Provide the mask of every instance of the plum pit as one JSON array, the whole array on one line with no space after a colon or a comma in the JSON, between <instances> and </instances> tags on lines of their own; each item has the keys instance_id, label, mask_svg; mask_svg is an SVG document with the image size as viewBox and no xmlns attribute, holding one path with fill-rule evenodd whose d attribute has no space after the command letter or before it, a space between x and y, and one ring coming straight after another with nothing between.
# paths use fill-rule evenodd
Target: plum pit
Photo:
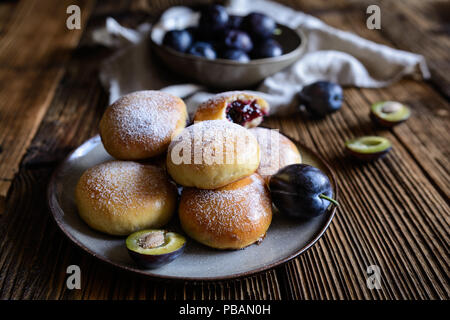
<instances>
[{"instance_id":1,"label":"plum pit","mask_svg":"<svg viewBox=\"0 0 450 320\"><path fill-rule=\"evenodd\" d=\"M164 244L165 242L165 232L163 231L154 231L156 232L151 232L147 234L145 234L137 240L137 244L142 248L145 249L149 249L158 247Z\"/></svg>"},{"instance_id":2,"label":"plum pit","mask_svg":"<svg viewBox=\"0 0 450 320\"><path fill-rule=\"evenodd\" d=\"M167 232L164 230L148 229L136 232L128 236L126 240L126 246L131 257L141 266L145 268L155 268L160 267L172 261L182 254L187 240L182 235L172 232Z\"/></svg>"}]
</instances>

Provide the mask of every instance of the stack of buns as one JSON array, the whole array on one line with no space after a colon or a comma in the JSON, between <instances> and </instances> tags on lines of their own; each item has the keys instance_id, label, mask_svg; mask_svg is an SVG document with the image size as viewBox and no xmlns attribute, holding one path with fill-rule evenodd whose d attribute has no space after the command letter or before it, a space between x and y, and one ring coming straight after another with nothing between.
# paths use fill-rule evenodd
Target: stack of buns
<instances>
[{"instance_id":1,"label":"stack of buns","mask_svg":"<svg viewBox=\"0 0 450 320\"><path fill-rule=\"evenodd\" d=\"M263 239L272 221L272 205L266 180L280 168L289 164L301 162L301 156L295 145L287 138L275 131L263 128L255 128L269 111L269 106L264 100L257 96L241 92L222 93L200 105L194 118L194 123L186 127L188 120L185 104L181 99L161 91L139 91L122 97L107 108L100 122L100 133L102 142L107 152L118 160L102 163L84 172L76 187L75 196L80 217L92 228L113 235L127 235L146 228L159 228L167 224L177 209L180 223L187 235L205 245L220 249L240 249ZM181 196L178 200L177 187L182 187ZM269 137L277 143L266 143Z\"/></svg>"}]
</instances>

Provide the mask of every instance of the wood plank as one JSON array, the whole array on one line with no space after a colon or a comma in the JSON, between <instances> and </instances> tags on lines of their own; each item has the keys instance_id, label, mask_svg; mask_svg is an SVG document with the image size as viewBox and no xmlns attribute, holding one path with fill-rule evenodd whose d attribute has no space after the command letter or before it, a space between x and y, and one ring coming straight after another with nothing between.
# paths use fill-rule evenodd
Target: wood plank
<instances>
[{"instance_id":1,"label":"wood plank","mask_svg":"<svg viewBox=\"0 0 450 320\"><path fill-rule=\"evenodd\" d=\"M448 54L450 50L450 40L448 28L448 18L449 6L448 1L438 0L400 0L396 1L376 0L337 0L333 1L319 0L313 1L309 0L303 1L297 1L281 0L280 2L321 18L325 16L332 17L336 22L335 27L361 34L369 38L381 40L380 42L405 50L424 55L430 68L432 77L431 82L443 94L448 98L450 97L450 76L447 71L449 63ZM366 9L369 5L378 5L381 10L381 30L368 30L365 23L367 18ZM351 16L351 21L343 22L348 19L344 15ZM356 24L357 28L349 27ZM381 33L381 37L375 34Z\"/></svg>"},{"instance_id":2,"label":"wood plank","mask_svg":"<svg viewBox=\"0 0 450 320\"><path fill-rule=\"evenodd\" d=\"M15 1L10 1L8 2L2 2L0 5L0 35L3 35L4 29L9 23L14 11L16 8L17 2Z\"/></svg>"},{"instance_id":3,"label":"wood plank","mask_svg":"<svg viewBox=\"0 0 450 320\"><path fill-rule=\"evenodd\" d=\"M448 133L450 130L450 104L429 87L421 85L414 81L403 81L401 84L393 86L384 90L361 90L369 105L382 99L383 100L393 99L392 97L409 105L413 111L412 117L405 123L392 129L392 132L408 151L416 161L424 173L435 185L438 190L446 199L450 199L450 173L448 168L450 168L450 148L448 144Z\"/></svg>"},{"instance_id":4,"label":"wood plank","mask_svg":"<svg viewBox=\"0 0 450 320\"><path fill-rule=\"evenodd\" d=\"M378 90L366 89L360 89L366 99L365 107L380 100L396 100L401 101L411 106L413 110L413 116L404 125L393 128L393 132L413 156L414 159L418 159L417 163L421 166L425 174L429 176L440 192L448 198L450 194L450 173L448 172L450 148L446 134L449 130L450 120L449 122L450 105L447 99L434 90L435 87L423 82L404 80L400 86L395 85L387 88ZM364 3L352 4L351 10L346 9L341 11L333 10L327 13L322 13L321 19L334 26L338 26L346 30L351 31L367 39L390 46L396 47L394 43L383 37L383 32L365 29ZM432 29L426 23L422 22L424 28ZM403 12L397 8L396 12Z\"/></svg>"},{"instance_id":5,"label":"wood plank","mask_svg":"<svg viewBox=\"0 0 450 320\"><path fill-rule=\"evenodd\" d=\"M395 127L392 130L396 137L400 140L421 166L425 174L429 176L440 192L448 198L450 194L450 174L448 170L450 149L448 138L450 105L448 100L434 90L435 87L422 82L408 81L403 81L401 86L392 86L379 90L370 90L362 89L361 91L366 98L368 106L380 100L396 100L404 102L412 108L414 114L404 125ZM357 19L357 15L350 13L346 13L348 23L353 31L368 39L388 45L395 46L395 43L390 43L390 41L382 38L383 32L374 32L365 28L363 20ZM425 57L432 59L425 53ZM375 96L371 92L377 92Z\"/></svg>"},{"instance_id":6,"label":"wood plank","mask_svg":"<svg viewBox=\"0 0 450 320\"><path fill-rule=\"evenodd\" d=\"M423 82L403 81L401 86L394 86L379 90L361 89L366 99L365 108L379 99L389 100L399 100L411 106L414 114L405 125L396 127L393 131L397 138L403 141L405 146L417 161L424 171L433 181L441 193L448 197L450 193L450 174L447 169L450 149L445 133L448 132L450 107L448 100L434 90L434 87ZM341 4L348 1L339 1L341 10L335 9L328 11L319 11L323 20L331 25L353 32L363 37L376 42L395 47L395 44L383 37L383 33L376 30L368 30L365 26L364 6L358 5L352 5L351 10ZM375 96L370 92L378 92ZM411 130L415 132L411 136Z\"/></svg>"},{"instance_id":7,"label":"wood plank","mask_svg":"<svg viewBox=\"0 0 450 320\"><path fill-rule=\"evenodd\" d=\"M370 4L376 3L381 7L382 25L381 32L385 38L389 40L393 43L400 49L409 50L425 56L432 75L431 81L448 99L450 96L450 74L448 73L450 45L449 31L441 28L447 23L445 15L450 9L449 3L438 0L426 1L409 0L391 1L376 1L366 0L354 5L359 5L361 9L365 8ZM405 30L411 30L411 32L405 32Z\"/></svg>"},{"instance_id":8,"label":"wood plank","mask_svg":"<svg viewBox=\"0 0 450 320\"><path fill-rule=\"evenodd\" d=\"M319 123L312 123L305 119L283 119L277 122L273 119L269 123L275 127L281 126L282 132L291 133L292 128L297 128L297 135L302 140L309 143L332 163L340 180L341 195L340 200L341 206L334 221L323 239L309 251L296 260L298 264L291 263L286 266L291 290L288 295L298 298L326 299L330 297L360 299L397 298L445 298L449 296L448 286L445 281L448 270L449 261L447 253L449 237L449 207L445 200L424 175L421 169L394 135L388 132L378 132L394 142L394 149L386 159L367 165L361 165L352 161L346 157L343 148L343 142L355 135L371 134L376 129L371 124L366 111L360 107L366 101L358 90L350 89L345 92L348 98L344 109L339 113ZM365 286L365 269L372 264L378 264L383 270L383 287L389 287L390 291L370 291ZM319 257L330 256L331 263L325 263ZM339 276L346 280L344 284L340 281ZM300 293L298 288L302 288L304 292ZM342 289L338 293L336 287Z\"/></svg>"},{"instance_id":9,"label":"wood plank","mask_svg":"<svg viewBox=\"0 0 450 320\"><path fill-rule=\"evenodd\" d=\"M52 98L56 87L64 72L64 65L71 53L70 49L75 48L81 34L79 30L70 31L65 27L66 7L74 1L40 1L33 0L20 2L15 6L7 23L2 24L0 44L0 108L0 212L12 181L19 168L19 164L35 133L47 109ZM85 21L91 9L92 1L87 0L78 2L82 10L81 22ZM56 14L49 15L49 11Z\"/></svg>"},{"instance_id":10,"label":"wood plank","mask_svg":"<svg viewBox=\"0 0 450 320\"><path fill-rule=\"evenodd\" d=\"M345 89L346 104L340 112L325 121L315 124L303 118L270 120L274 127L281 127L288 134L297 131L295 135L321 152L335 167L341 180L341 207L335 220L323 239L307 253L298 259L299 263L286 265L288 278L282 278L282 284L289 280L288 296L295 298L328 298L336 293L335 287L342 289L338 293L338 298L412 298L449 297L448 284L445 279L449 272L447 252L449 216L448 197L448 172L443 172L448 160L448 135L441 142L438 137L446 131L447 119L448 102L423 82L403 81L387 89L373 90ZM358 135L375 133L387 136L396 144L395 170L392 165L380 165L389 159L370 165L361 167L345 158L342 152L345 139ZM311 7L325 22L340 28L358 33L369 39L388 44L380 35L365 28L363 11L341 5L331 6L327 3L328 10L323 10L321 2L302 1L300 7L307 10ZM415 111L413 119L389 132L375 127L367 117L370 103L388 98L409 102ZM366 266L375 263L382 267L384 280L383 291L368 291L364 284ZM332 263L326 263L330 270L317 268L318 259L309 260L305 256L325 256L328 248L335 256ZM308 279L328 279L321 282L323 289L318 291L317 285ZM314 277L308 277L309 270L314 270ZM321 241L326 242L330 246L320 246ZM346 282L341 283L339 276ZM420 235L424 235L425 239L420 239ZM425 123L423 117L429 118Z\"/></svg>"}]
</instances>

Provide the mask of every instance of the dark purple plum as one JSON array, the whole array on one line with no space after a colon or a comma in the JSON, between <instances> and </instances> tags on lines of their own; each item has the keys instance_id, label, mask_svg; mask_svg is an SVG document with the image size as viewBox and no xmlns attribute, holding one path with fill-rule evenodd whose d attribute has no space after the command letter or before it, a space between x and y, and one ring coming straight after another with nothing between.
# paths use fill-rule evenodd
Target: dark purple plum
<instances>
[{"instance_id":1,"label":"dark purple plum","mask_svg":"<svg viewBox=\"0 0 450 320\"><path fill-rule=\"evenodd\" d=\"M267 38L271 36L274 32L276 25L275 21L271 18L264 14L256 12L253 12L244 17L242 23L242 28L248 31L252 36L260 38Z\"/></svg>"},{"instance_id":2,"label":"dark purple plum","mask_svg":"<svg viewBox=\"0 0 450 320\"><path fill-rule=\"evenodd\" d=\"M217 54L216 53L212 44L205 42L195 42L188 51L188 53L197 56L203 57L207 59L216 59Z\"/></svg>"},{"instance_id":3,"label":"dark purple plum","mask_svg":"<svg viewBox=\"0 0 450 320\"><path fill-rule=\"evenodd\" d=\"M269 58L274 57L281 56L283 53L282 49L280 45L276 40L272 39L268 38L270 39L265 39L257 44L252 52L252 56L257 59L264 58Z\"/></svg>"},{"instance_id":4,"label":"dark purple plum","mask_svg":"<svg viewBox=\"0 0 450 320\"><path fill-rule=\"evenodd\" d=\"M232 30L227 30L224 35L224 43L227 48L234 49L243 50L241 51L247 52L251 51L253 47L253 45L252 41L250 37L246 32L238 30L230 29Z\"/></svg>"},{"instance_id":5,"label":"dark purple plum","mask_svg":"<svg viewBox=\"0 0 450 320\"><path fill-rule=\"evenodd\" d=\"M333 195L332 188L329 179L322 171L315 167L303 164L292 164L281 169L269 179L269 187L273 203L280 212L294 218L307 219L313 218L321 215L325 213L330 204L338 205L336 201L332 199Z\"/></svg>"},{"instance_id":6,"label":"dark purple plum","mask_svg":"<svg viewBox=\"0 0 450 320\"><path fill-rule=\"evenodd\" d=\"M211 33L216 32L222 30L227 27L229 18L228 14L223 6L219 5L211 5L202 10L199 22L199 26L201 29L210 31Z\"/></svg>"},{"instance_id":7,"label":"dark purple plum","mask_svg":"<svg viewBox=\"0 0 450 320\"><path fill-rule=\"evenodd\" d=\"M214 37L213 33L212 35L208 30L203 29L198 26L192 26L186 29L186 30L190 32L192 36L193 40L193 42L203 41L210 42Z\"/></svg>"},{"instance_id":8,"label":"dark purple plum","mask_svg":"<svg viewBox=\"0 0 450 320\"><path fill-rule=\"evenodd\" d=\"M314 118L322 118L340 109L343 101L343 92L342 87L335 83L324 81L319 81L304 87L298 95L301 104L305 107L307 112Z\"/></svg>"},{"instance_id":9,"label":"dark purple plum","mask_svg":"<svg viewBox=\"0 0 450 320\"><path fill-rule=\"evenodd\" d=\"M187 30L171 30L166 33L163 39L163 44L177 51L182 52L186 52L192 44L193 40L192 33Z\"/></svg>"},{"instance_id":10,"label":"dark purple plum","mask_svg":"<svg viewBox=\"0 0 450 320\"><path fill-rule=\"evenodd\" d=\"M242 20L243 22L243 17L234 15L229 15L229 17L227 27L230 29L239 29L241 28Z\"/></svg>"},{"instance_id":11,"label":"dark purple plum","mask_svg":"<svg viewBox=\"0 0 450 320\"><path fill-rule=\"evenodd\" d=\"M227 49L229 50L225 50L222 55L222 58L230 60L232 60L240 62L247 62L251 59L249 57L244 51L235 49Z\"/></svg>"}]
</instances>

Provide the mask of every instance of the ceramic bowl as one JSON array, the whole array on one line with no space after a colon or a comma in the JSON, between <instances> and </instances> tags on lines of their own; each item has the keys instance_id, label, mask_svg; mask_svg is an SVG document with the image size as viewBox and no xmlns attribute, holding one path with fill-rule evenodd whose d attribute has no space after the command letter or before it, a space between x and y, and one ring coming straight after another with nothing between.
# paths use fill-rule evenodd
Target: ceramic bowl
<instances>
[{"instance_id":1,"label":"ceramic bowl","mask_svg":"<svg viewBox=\"0 0 450 320\"><path fill-rule=\"evenodd\" d=\"M231 60L221 59L209 60L205 58L179 52L161 44L162 42L161 35L156 32L152 32L151 37L151 45L153 50L169 69L186 78L207 86L225 90L251 88L267 77L287 67L296 61L304 54L307 40L303 32L302 32L277 23L277 27L281 32L273 38L279 42L283 50L284 54L278 57L259 59L255 59L245 63Z\"/></svg>"}]
</instances>

